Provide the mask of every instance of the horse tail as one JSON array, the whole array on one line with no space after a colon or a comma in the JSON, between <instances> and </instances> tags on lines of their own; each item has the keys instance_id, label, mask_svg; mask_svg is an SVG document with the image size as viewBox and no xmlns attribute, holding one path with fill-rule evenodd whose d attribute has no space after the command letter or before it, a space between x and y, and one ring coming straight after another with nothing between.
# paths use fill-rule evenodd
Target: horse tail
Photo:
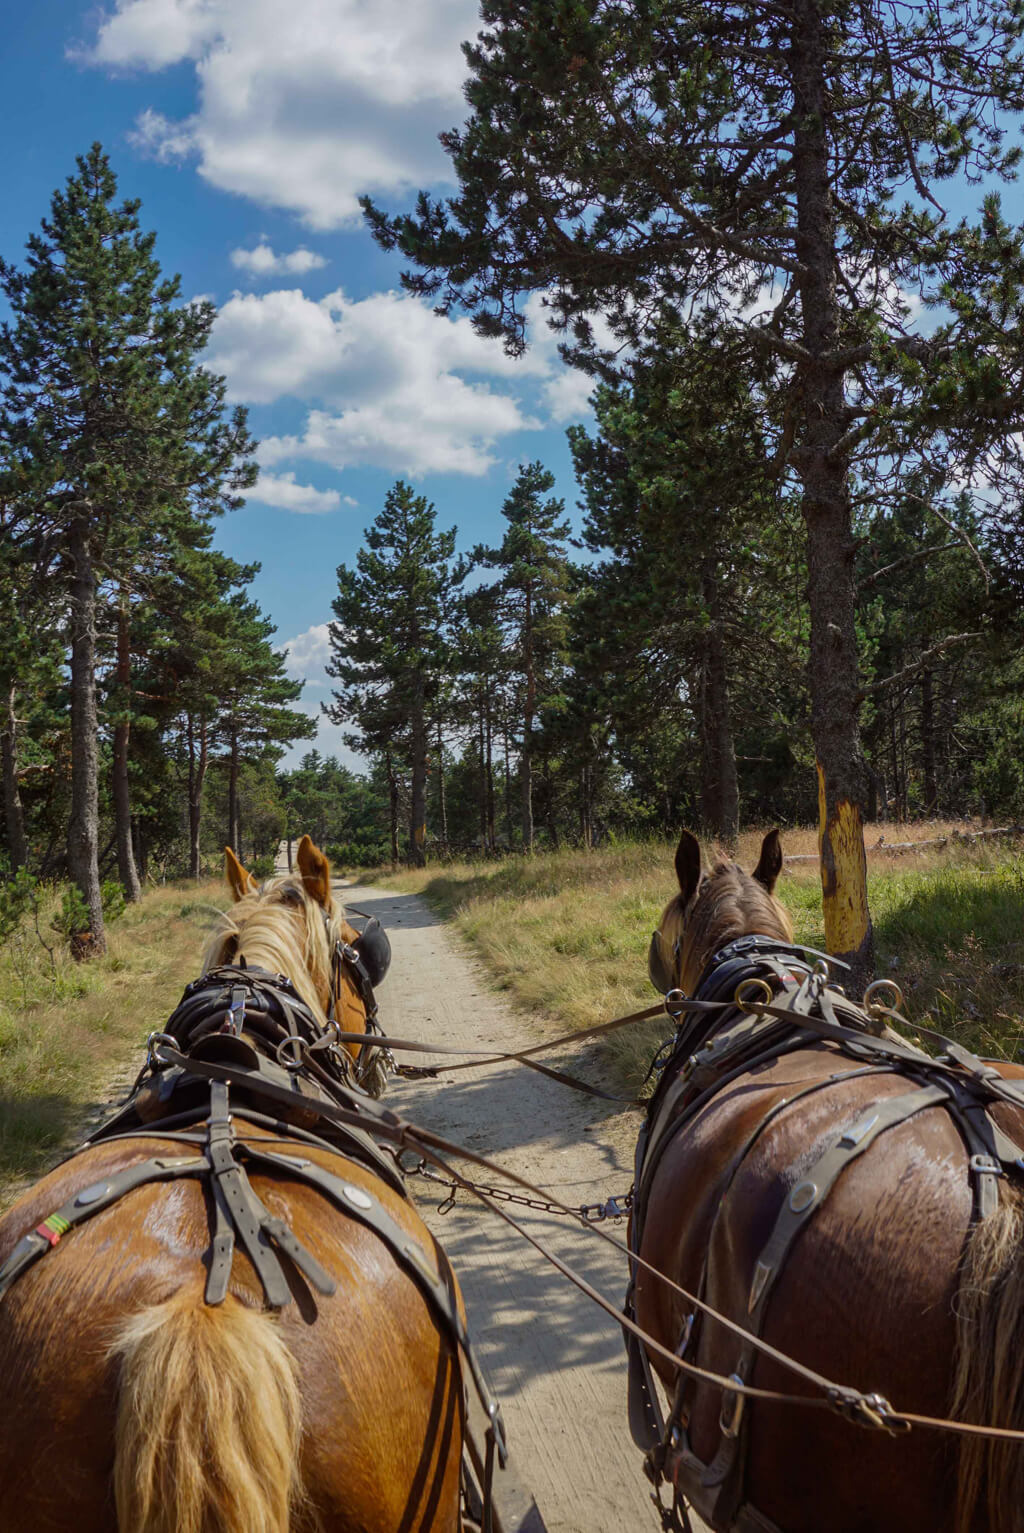
<instances>
[{"instance_id":1,"label":"horse tail","mask_svg":"<svg viewBox=\"0 0 1024 1533\"><path fill-rule=\"evenodd\" d=\"M298 1464L301 1429L301 1408L293 1361L273 1319L228 1296L222 1306L208 1307L194 1285L130 1318L120 1328L110 1353L121 1365L115 1436L114 1485L119 1533L288 1533L290 1514L302 1495Z\"/></svg>"},{"instance_id":2,"label":"horse tail","mask_svg":"<svg viewBox=\"0 0 1024 1533\"><path fill-rule=\"evenodd\" d=\"M956 1307L956 1350L952 1415L957 1420L1019 1430L1024 1428L1024 1213L1024 1189L1003 1182L998 1210L973 1226L966 1246ZM1017 1533L1024 1503L1024 1444L965 1434L960 1440L956 1527L958 1533L984 1526L991 1533Z\"/></svg>"}]
</instances>

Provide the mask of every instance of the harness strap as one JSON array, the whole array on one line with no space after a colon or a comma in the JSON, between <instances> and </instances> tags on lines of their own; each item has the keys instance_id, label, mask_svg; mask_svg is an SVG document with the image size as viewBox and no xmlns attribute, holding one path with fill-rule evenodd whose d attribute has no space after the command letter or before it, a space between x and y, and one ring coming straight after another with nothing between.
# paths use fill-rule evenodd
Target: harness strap
<instances>
[{"instance_id":1,"label":"harness strap","mask_svg":"<svg viewBox=\"0 0 1024 1533\"><path fill-rule=\"evenodd\" d=\"M302 1094L278 1085L261 1074L236 1067L220 1061L211 1063L185 1055L169 1044L160 1044L160 1060L181 1069L188 1075L211 1081L242 1087L253 1095L290 1108L295 1108L297 1096L303 1108L327 1121L344 1127L346 1131L346 1151L365 1163L394 1189L404 1195L404 1183L392 1160L384 1155L356 1118L365 1118L373 1122L369 1099L353 1095L347 1108L332 1101Z\"/></svg>"},{"instance_id":2,"label":"harness strap","mask_svg":"<svg viewBox=\"0 0 1024 1533\"><path fill-rule=\"evenodd\" d=\"M210 1163L203 1154L180 1157L155 1157L140 1162L82 1189L32 1231L23 1235L0 1268L0 1298L29 1266L53 1249L70 1230L104 1210L141 1185L210 1171Z\"/></svg>"}]
</instances>

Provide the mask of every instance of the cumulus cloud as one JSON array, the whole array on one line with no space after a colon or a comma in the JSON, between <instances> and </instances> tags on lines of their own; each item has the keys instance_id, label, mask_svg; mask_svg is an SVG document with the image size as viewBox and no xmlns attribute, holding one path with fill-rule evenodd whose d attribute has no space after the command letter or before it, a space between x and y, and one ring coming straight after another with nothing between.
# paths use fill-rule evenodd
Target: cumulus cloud
<instances>
[{"instance_id":1,"label":"cumulus cloud","mask_svg":"<svg viewBox=\"0 0 1024 1533\"><path fill-rule=\"evenodd\" d=\"M325 257L302 246L288 253L278 255L264 239L252 249L237 248L231 252L231 261L235 267L257 277L285 275L301 275L328 265Z\"/></svg>"},{"instance_id":2,"label":"cumulus cloud","mask_svg":"<svg viewBox=\"0 0 1024 1533\"><path fill-rule=\"evenodd\" d=\"M269 506L304 514L323 514L337 509L343 503L343 499L337 490L320 491L311 486L297 483L294 472L287 472L280 475L261 473L257 483L247 494L247 498ZM357 503L346 495L344 503L350 505Z\"/></svg>"},{"instance_id":3,"label":"cumulus cloud","mask_svg":"<svg viewBox=\"0 0 1024 1533\"><path fill-rule=\"evenodd\" d=\"M93 41L77 55L98 66L158 71L172 64L194 63L199 97L194 115L177 123L148 110L137 123L136 144L163 160L196 155L201 174L215 186L297 214L314 228L327 229L359 222L358 193L394 194L447 178L449 170L436 135L464 118L462 40L475 36L479 25L477 0L437 0L412 5L405 0L185 0L116 0L114 10L103 12Z\"/></svg>"},{"instance_id":4,"label":"cumulus cloud","mask_svg":"<svg viewBox=\"0 0 1024 1533\"><path fill-rule=\"evenodd\" d=\"M339 289L316 303L297 289L234 295L218 314L211 342L211 367L226 375L233 399L263 405L288 396L312 405L302 434L264 439L259 456L264 470L300 457L336 468L367 464L417 477L434 471L482 476L495 460L495 447L504 436L540 425L513 395L492 385L531 378L550 380L557 365L546 343L518 362L507 357L498 342L478 336L468 319L437 316L429 305L411 296L390 291L355 302Z\"/></svg>"},{"instance_id":5,"label":"cumulus cloud","mask_svg":"<svg viewBox=\"0 0 1024 1533\"><path fill-rule=\"evenodd\" d=\"M320 688L325 688L330 684L325 668L330 657L329 624L324 623L313 626L278 646L279 652L286 653L285 669L292 678Z\"/></svg>"}]
</instances>

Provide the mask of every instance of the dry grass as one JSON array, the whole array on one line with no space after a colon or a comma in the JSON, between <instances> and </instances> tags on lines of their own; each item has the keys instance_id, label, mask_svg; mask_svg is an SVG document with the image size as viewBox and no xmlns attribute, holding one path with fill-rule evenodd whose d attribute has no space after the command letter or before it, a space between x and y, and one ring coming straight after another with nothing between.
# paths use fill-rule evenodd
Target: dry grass
<instances>
[{"instance_id":1,"label":"dry grass","mask_svg":"<svg viewBox=\"0 0 1024 1533\"><path fill-rule=\"evenodd\" d=\"M159 1027L173 1009L185 984L198 973L200 955L212 908L227 903L223 884L155 888L108 928L108 955L87 964L77 964L57 945L51 961L28 922L0 950L0 1207L21 1178L40 1172L79 1131L92 1106L103 1099L115 1072L142 1063L141 1046L149 1032ZM44 912L40 928L48 941L59 942L48 928L50 912Z\"/></svg>"},{"instance_id":2,"label":"dry grass","mask_svg":"<svg viewBox=\"0 0 1024 1533\"><path fill-rule=\"evenodd\" d=\"M421 893L467 937L513 1003L556 1026L581 1027L642 1008L654 999L645 970L649 937L673 888L673 842L622 843L585 854L574 849L488 864L463 864L377 875L390 887ZM987 1053L1013 1057L1024 1042L1024 861L1018 841L964 842L897 855L871 846L883 834L886 841L920 840L968 827L937 821L927 826L868 826L869 882L879 974L892 974L903 987L908 1017L934 1026ZM823 946L818 871L813 862L789 864L777 891L794 918L798 942ZM614 1035L596 1051L619 1078L636 1087L667 1027L657 1021ZM816 851L816 832L792 829L782 835L786 854ZM749 831L741 836L738 860L749 868L756 863L762 831Z\"/></svg>"}]
</instances>

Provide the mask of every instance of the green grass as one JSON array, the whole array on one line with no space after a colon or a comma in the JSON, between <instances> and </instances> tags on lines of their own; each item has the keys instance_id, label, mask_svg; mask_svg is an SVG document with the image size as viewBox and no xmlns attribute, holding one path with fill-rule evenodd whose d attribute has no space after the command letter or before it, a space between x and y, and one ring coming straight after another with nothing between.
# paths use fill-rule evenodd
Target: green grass
<instances>
[{"instance_id":1,"label":"green grass","mask_svg":"<svg viewBox=\"0 0 1024 1533\"><path fill-rule=\"evenodd\" d=\"M640 1009L655 999L645 971L649 936L674 888L673 843L625 843L589 853L570 850L478 864L377 875L388 886L419 892L469 940L500 988L519 1006L552 1027L577 1028ZM903 988L908 1019L935 1027L988 1054L1015 1058L1024 1042L1024 859L1016 844L988 842L978 846L962 844L901 857L879 850L869 857L869 894L874 922L878 974L893 976ZM818 876L814 863L788 867L776 891L793 917L797 940L817 948L824 945ZM614 1034L595 1050L621 1080L636 1088L667 1025L659 1021ZM785 834L783 849L802 852L814 845L811 831ZM740 860L749 868L756 860L757 834L741 837ZM913 837L887 828L889 841Z\"/></svg>"},{"instance_id":2,"label":"green grass","mask_svg":"<svg viewBox=\"0 0 1024 1533\"><path fill-rule=\"evenodd\" d=\"M0 1207L20 1180L40 1172L76 1136L91 1106L102 1098L112 1076L140 1053L147 1034L167 1019L187 981L195 976L214 901L223 903L223 887L211 884L200 889L197 902L195 885L151 890L108 929L108 955L81 965L72 960L48 925L58 904L55 894L41 914L40 932L53 947L52 956L46 952L30 919L0 947Z\"/></svg>"}]
</instances>

